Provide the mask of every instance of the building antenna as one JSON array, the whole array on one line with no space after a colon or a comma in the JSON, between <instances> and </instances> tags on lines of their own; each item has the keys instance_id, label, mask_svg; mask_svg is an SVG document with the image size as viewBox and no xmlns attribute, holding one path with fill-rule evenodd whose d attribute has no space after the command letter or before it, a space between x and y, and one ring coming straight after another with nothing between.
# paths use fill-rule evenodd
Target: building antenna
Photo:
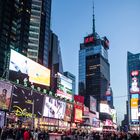
<instances>
[{"instance_id":1,"label":"building antenna","mask_svg":"<svg viewBox=\"0 0 140 140\"><path fill-rule=\"evenodd\" d=\"M95 36L95 21L94 8L94 0L93 1L93 25L92 30L93 28L93 33Z\"/></svg>"}]
</instances>

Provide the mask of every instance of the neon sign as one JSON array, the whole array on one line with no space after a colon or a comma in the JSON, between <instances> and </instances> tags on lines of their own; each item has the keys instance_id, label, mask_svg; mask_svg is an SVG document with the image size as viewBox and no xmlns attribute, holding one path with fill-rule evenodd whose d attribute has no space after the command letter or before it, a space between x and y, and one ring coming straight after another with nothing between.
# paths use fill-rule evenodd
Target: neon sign
<instances>
[{"instance_id":1,"label":"neon sign","mask_svg":"<svg viewBox=\"0 0 140 140\"><path fill-rule=\"evenodd\" d=\"M32 118L32 113L27 112L26 108L22 109L18 106L13 106L15 115L19 117L24 117L22 116ZM34 116L36 116L35 113Z\"/></svg>"},{"instance_id":2,"label":"neon sign","mask_svg":"<svg viewBox=\"0 0 140 140\"><path fill-rule=\"evenodd\" d=\"M89 36L85 38L84 41L85 44L89 43L93 43L94 41L94 37L93 36Z\"/></svg>"}]
</instances>

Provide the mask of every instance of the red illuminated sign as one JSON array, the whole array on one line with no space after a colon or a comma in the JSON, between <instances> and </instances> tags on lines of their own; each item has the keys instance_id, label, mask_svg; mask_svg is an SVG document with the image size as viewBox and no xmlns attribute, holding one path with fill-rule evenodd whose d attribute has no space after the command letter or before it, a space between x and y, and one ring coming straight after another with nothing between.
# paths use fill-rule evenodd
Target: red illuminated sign
<instances>
[{"instance_id":1,"label":"red illuminated sign","mask_svg":"<svg viewBox=\"0 0 140 140\"><path fill-rule=\"evenodd\" d=\"M93 36L89 36L85 38L84 41L85 44L89 43L93 43L94 41L94 37Z\"/></svg>"},{"instance_id":2,"label":"red illuminated sign","mask_svg":"<svg viewBox=\"0 0 140 140\"><path fill-rule=\"evenodd\" d=\"M137 69L136 71L132 71L131 74L133 76L138 76L139 72Z\"/></svg>"}]
</instances>

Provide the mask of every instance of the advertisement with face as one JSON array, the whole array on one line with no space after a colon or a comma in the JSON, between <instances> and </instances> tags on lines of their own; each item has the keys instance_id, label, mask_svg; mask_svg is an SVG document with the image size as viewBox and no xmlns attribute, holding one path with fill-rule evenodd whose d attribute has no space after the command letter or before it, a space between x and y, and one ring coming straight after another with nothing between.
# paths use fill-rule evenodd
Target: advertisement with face
<instances>
[{"instance_id":1,"label":"advertisement with face","mask_svg":"<svg viewBox=\"0 0 140 140\"><path fill-rule=\"evenodd\" d=\"M57 73L57 90L56 94L61 97L63 97L70 100L71 101L73 97L72 88L72 80L63 75L59 73Z\"/></svg>"},{"instance_id":2,"label":"advertisement with face","mask_svg":"<svg viewBox=\"0 0 140 140\"><path fill-rule=\"evenodd\" d=\"M0 81L0 109L5 110L9 110L11 98L12 88L12 84L2 81Z\"/></svg>"},{"instance_id":3,"label":"advertisement with face","mask_svg":"<svg viewBox=\"0 0 140 140\"><path fill-rule=\"evenodd\" d=\"M90 96L90 111L95 112L96 112L96 99L94 97Z\"/></svg>"},{"instance_id":4,"label":"advertisement with face","mask_svg":"<svg viewBox=\"0 0 140 140\"><path fill-rule=\"evenodd\" d=\"M46 117L55 118L60 119L64 119L64 116L66 107L66 103L56 99L55 99L51 97L47 97L46 95L45 99L43 112L43 116Z\"/></svg>"},{"instance_id":5,"label":"advertisement with face","mask_svg":"<svg viewBox=\"0 0 140 140\"><path fill-rule=\"evenodd\" d=\"M16 115L20 117L24 116L25 117L30 117L28 118L32 117L32 113L33 105L34 103L34 112L35 116L42 116L42 111L43 105L44 95L40 94L37 92L31 91L30 89L26 89L23 87L14 85L14 88L12 96L12 102L11 111L15 112Z\"/></svg>"},{"instance_id":6,"label":"advertisement with face","mask_svg":"<svg viewBox=\"0 0 140 140\"><path fill-rule=\"evenodd\" d=\"M71 122L71 120L73 109L73 105L69 103L66 103L66 109L65 113L64 120L68 122Z\"/></svg>"},{"instance_id":7,"label":"advertisement with face","mask_svg":"<svg viewBox=\"0 0 140 140\"><path fill-rule=\"evenodd\" d=\"M27 82L34 83L46 86L50 86L50 70L43 66L24 56L17 52L13 50L11 50L10 62L9 69L10 70L9 75L10 80L19 80L21 83L22 81Z\"/></svg>"},{"instance_id":8,"label":"advertisement with face","mask_svg":"<svg viewBox=\"0 0 140 140\"><path fill-rule=\"evenodd\" d=\"M131 74L131 80L130 93L140 93L139 80L139 76L138 78L139 72L140 71L132 71Z\"/></svg>"}]
</instances>

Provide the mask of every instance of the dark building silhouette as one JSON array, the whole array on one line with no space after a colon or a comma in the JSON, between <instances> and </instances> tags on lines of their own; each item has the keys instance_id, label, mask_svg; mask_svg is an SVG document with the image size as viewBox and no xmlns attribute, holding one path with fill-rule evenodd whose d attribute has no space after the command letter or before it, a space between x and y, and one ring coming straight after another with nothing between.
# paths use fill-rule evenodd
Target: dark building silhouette
<instances>
[{"instance_id":1,"label":"dark building silhouette","mask_svg":"<svg viewBox=\"0 0 140 140\"><path fill-rule=\"evenodd\" d=\"M50 28L51 7L51 0L4 0L0 0L0 49L1 47L0 56L0 75L1 77L6 69L11 48L14 49L20 53L25 55L33 60L42 64L45 66L48 66L48 56Z\"/></svg>"},{"instance_id":2,"label":"dark building silhouette","mask_svg":"<svg viewBox=\"0 0 140 140\"><path fill-rule=\"evenodd\" d=\"M62 75L63 73L63 66L62 61L61 50L59 44L60 46L59 42L58 37L55 33L51 32L50 35L50 40L49 55L49 68L51 71L51 88L54 92L56 89L55 89L57 85L56 86L57 82L57 72L61 73Z\"/></svg>"}]
</instances>

